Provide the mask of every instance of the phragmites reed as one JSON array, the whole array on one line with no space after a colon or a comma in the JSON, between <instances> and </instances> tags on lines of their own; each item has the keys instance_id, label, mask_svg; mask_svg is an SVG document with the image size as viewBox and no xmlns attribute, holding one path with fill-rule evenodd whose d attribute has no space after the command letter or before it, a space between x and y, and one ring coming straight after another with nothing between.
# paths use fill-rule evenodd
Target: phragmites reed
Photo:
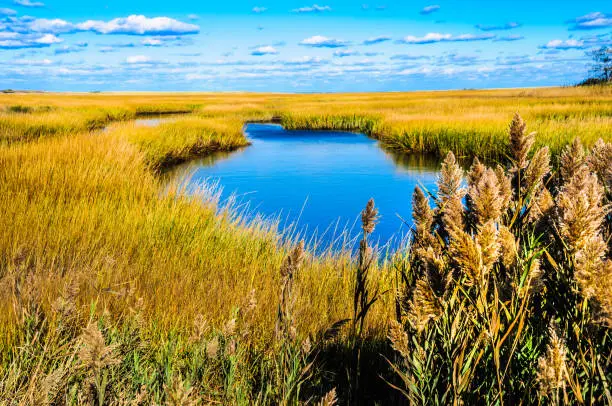
<instances>
[{"instance_id":1,"label":"phragmites reed","mask_svg":"<svg viewBox=\"0 0 612 406\"><path fill-rule=\"evenodd\" d=\"M541 395L550 398L554 404L560 404L560 398L559 390L564 390L567 382L567 352L564 341L558 335L552 325L549 329L549 343L546 349L546 355L541 357L538 362L537 380L539 381Z\"/></svg>"},{"instance_id":2,"label":"phragmites reed","mask_svg":"<svg viewBox=\"0 0 612 406\"><path fill-rule=\"evenodd\" d=\"M359 337L361 335L367 314L370 308L378 299L378 288L373 292L370 291L370 284L368 276L370 269L374 259L373 251L368 242L368 235L373 232L378 218L378 211L375 207L373 199L370 199L367 204L361 215L362 221L363 236L360 242L357 268L355 280L352 327L352 333L353 337Z\"/></svg>"},{"instance_id":3,"label":"phragmites reed","mask_svg":"<svg viewBox=\"0 0 612 406\"><path fill-rule=\"evenodd\" d=\"M114 365L119 364L121 360L116 353L116 345L106 345L103 334L95 323L90 323L83 331L81 336L82 346L79 352L79 357L84 367L96 375L104 368Z\"/></svg>"},{"instance_id":4,"label":"phragmites reed","mask_svg":"<svg viewBox=\"0 0 612 406\"><path fill-rule=\"evenodd\" d=\"M560 174L564 182L568 182L583 166L586 162L586 158L584 148L579 138L575 138L572 143L563 150L560 157Z\"/></svg>"},{"instance_id":5,"label":"phragmites reed","mask_svg":"<svg viewBox=\"0 0 612 406\"><path fill-rule=\"evenodd\" d=\"M414 241L416 246L425 248L430 246L436 242L431 234L431 231L434 220L434 213L430 206L427 198L419 186L414 188L413 199L413 203L412 208L413 220L415 227L414 234Z\"/></svg>"},{"instance_id":6,"label":"phragmites reed","mask_svg":"<svg viewBox=\"0 0 612 406\"><path fill-rule=\"evenodd\" d=\"M604 142L602 139L598 139L594 146L590 155L588 158L588 163L590 170L597 174L600 181L609 191L612 187L612 144Z\"/></svg>"},{"instance_id":7,"label":"phragmites reed","mask_svg":"<svg viewBox=\"0 0 612 406\"><path fill-rule=\"evenodd\" d=\"M501 216L504 209L504 200L499 185L497 176L492 169L486 168L475 184L470 187L469 192L470 201L472 202L472 209L475 215L477 224L482 225L490 221L497 221Z\"/></svg>"},{"instance_id":8,"label":"phragmites reed","mask_svg":"<svg viewBox=\"0 0 612 406\"><path fill-rule=\"evenodd\" d=\"M378 219L378 209L375 208L373 199L370 199L367 204L365 209L363 210L361 215L362 223L362 228L364 232L364 235L371 234L374 230L376 223Z\"/></svg>"},{"instance_id":9,"label":"phragmites reed","mask_svg":"<svg viewBox=\"0 0 612 406\"><path fill-rule=\"evenodd\" d=\"M323 396L317 404L317 406L333 406L337 405L338 401L336 390L334 387L332 390L331 390Z\"/></svg>"},{"instance_id":10,"label":"phragmites reed","mask_svg":"<svg viewBox=\"0 0 612 406\"><path fill-rule=\"evenodd\" d=\"M413 296L410 305L407 316L408 320L415 329L420 333L426 327L430 320L436 319L441 315L442 311L441 305L438 298L435 295L428 281L424 278L421 278L416 282L416 286L413 292Z\"/></svg>"},{"instance_id":11,"label":"phragmites reed","mask_svg":"<svg viewBox=\"0 0 612 406\"><path fill-rule=\"evenodd\" d=\"M511 153L514 163L515 169L520 170L526 168L529 162L528 159L528 154L535 140L535 134L534 132L527 134L526 131L526 124L517 112L514 116L509 128Z\"/></svg>"},{"instance_id":12,"label":"phragmites reed","mask_svg":"<svg viewBox=\"0 0 612 406\"><path fill-rule=\"evenodd\" d=\"M560 210L559 228L562 236L572 252L575 253L585 248L586 244L591 243L594 237L599 234L604 218L608 208L603 205L604 189L599 183L596 175L590 173L587 167L583 164L574 174L563 187L558 196L557 203Z\"/></svg>"},{"instance_id":13,"label":"phragmites reed","mask_svg":"<svg viewBox=\"0 0 612 406\"><path fill-rule=\"evenodd\" d=\"M466 191L461 187L463 175L463 171L457 163L453 153L449 152L443 162L438 179L438 193L436 201L443 227L446 233L450 234L457 230L463 229L464 223L464 213L462 201Z\"/></svg>"},{"instance_id":14,"label":"phragmites reed","mask_svg":"<svg viewBox=\"0 0 612 406\"><path fill-rule=\"evenodd\" d=\"M548 147L543 147L536 152L532 158L525 172L523 182L523 194L531 193L535 191L539 191L542 186L544 179L550 172L550 153Z\"/></svg>"},{"instance_id":15,"label":"phragmites reed","mask_svg":"<svg viewBox=\"0 0 612 406\"><path fill-rule=\"evenodd\" d=\"M295 302L295 298L293 290L293 283L295 274L299 269L305 257L304 242L300 241L288 255L283 262L280 269L282 284L277 319L276 331L278 337L287 340L293 340L295 337L295 322L293 312Z\"/></svg>"}]
</instances>

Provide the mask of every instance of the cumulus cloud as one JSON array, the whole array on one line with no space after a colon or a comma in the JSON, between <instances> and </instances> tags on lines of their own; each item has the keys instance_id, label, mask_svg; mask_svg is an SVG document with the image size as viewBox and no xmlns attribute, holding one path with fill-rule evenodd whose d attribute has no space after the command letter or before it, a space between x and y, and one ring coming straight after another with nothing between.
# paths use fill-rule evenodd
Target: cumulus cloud
<instances>
[{"instance_id":1,"label":"cumulus cloud","mask_svg":"<svg viewBox=\"0 0 612 406\"><path fill-rule=\"evenodd\" d=\"M293 10L293 12L298 13L320 13L327 12L332 10L330 6L320 6L316 4L313 4L315 5L298 8Z\"/></svg>"},{"instance_id":2,"label":"cumulus cloud","mask_svg":"<svg viewBox=\"0 0 612 406\"><path fill-rule=\"evenodd\" d=\"M339 48L348 46L348 43L345 41L326 37L317 35L306 39L300 42L300 45L318 48Z\"/></svg>"},{"instance_id":3,"label":"cumulus cloud","mask_svg":"<svg viewBox=\"0 0 612 406\"><path fill-rule=\"evenodd\" d=\"M18 13L14 10L9 8L0 8L0 16L13 16L17 14Z\"/></svg>"},{"instance_id":4,"label":"cumulus cloud","mask_svg":"<svg viewBox=\"0 0 612 406\"><path fill-rule=\"evenodd\" d=\"M563 40L556 39L550 41L546 44L539 47L541 49L567 50L576 49L583 49L587 48L584 42L585 41L573 39Z\"/></svg>"},{"instance_id":5,"label":"cumulus cloud","mask_svg":"<svg viewBox=\"0 0 612 406\"><path fill-rule=\"evenodd\" d=\"M358 51L354 50L338 50L333 53L334 57L338 57L343 58L341 57L359 56L360 54Z\"/></svg>"},{"instance_id":6,"label":"cumulus cloud","mask_svg":"<svg viewBox=\"0 0 612 406\"><path fill-rule=\"evenodd\" d=\"M475 25L475 29L476 28L482 31L498 31L509 30L521 27L522 24L517 22L508 22L508 23L501 25L483 25L481 24Z\"/></svg>"},{"instance_id":7,"label":"cumulus cloud","mask_svg":"<svg viewBox=\"0 0 612 406\"><path fill-rule=\"evenodd\" d=\"M30 0L14 0L13 3L20 6L32 8L37 8L44 7L44 3L40 2L34 2Z\"/></svg>"},{"instance_id":8,"label":"cumulus cloud","mask_svg":"<svg viewBox=\"0 0 612 406\"><path fill-rule=\"evenodd\" d=\"M254 49L251 53L251 55L256 56L274 55L278 55L279 53L277 49L272 46L261 46Z\"/></svg>"},{"instance_id":9,"label":"cumulus cloud","mask_svg":"<svg viewBox=\"0 0 612 406\"><path fill-rule=\"evenodd\" d=\"M379 36L377 37L372 37L363 41L362 45L373 45L385 42L391 40L391 38L387 36Z\"/></svg>"},{"instance_id":10,"label":"cumulus cloud","mask_svg":"<svg viewBox=\"0 0 612 406\"><path fill-rule=\"evenodd\" d=\"M594 12L578 17L575 19L568 21L568 23L573 24L570 28L572 30L584 30L599 29L603 28L612 27L612 14L608 14L600 12Z\"/></svg>"},{"instance_id":11,"label":"cumulus cloud","mask_svg":"<svg viewBox=\"0 0 612 406\"><path fill-rule=\"evenodd\" d=\"M437 33L428 33L423 37L407 36L398 42L408 44L428 44L440 42L466 42L487 40L495 38L496 36L492 34L481 34L477 35L473 34L465 34L457 35Z\"/></svg>"},{"instance_id":12,"label":"cumulus cloud","mask_svg":"<svg viewBox=\"0 0 612 406\"><path fill-rule=\"evenodd\" d=\"M62 42L61 39L52 34L26 34L14 32L0 32L0 49L12 49L35 48L49 47L50 46Z\"/></svg>"},{"instance_id":13,"label":"cumulus cloud","mask_svg":"<svg viewBox=\"0 0 612 406\"><path fill-rule=\"evenodd\" d=\"M167 64L167 62L156 60L148 56L144 55L134 55L126 58L125 63L125 64L130 65L160 65Z\"/></svg>"},{"instance_id":14,"label":"cumulus cloud","mask_svg":"<svg viewBox=\"0 0 612 406\"><path fill-rule=\"evenodd\" d=\"M180 35L195 34L199 32L199 26L192 24L182 22L168 17L160 17L148 18L143 15L131 15L125 18L117 18L106 22L98 20L91 20L75 25L79 30L86 31L92 31L101 34L149 35Z\"/></svg>"},{"instance_id":15,"label":"cumulus cloud","mask_svg":"<svg viewBox=\"0 0 612 406\"><path fill-rule=\"evenodd\" d=\"M495 38L493 41L498 42L510 42L514 41L523 40L525 36L514 34L511 35L509 35Z\"/></svg>"},{"instance_id":16,"label":"cumulus cloud","mask_svg":"<svg viewBox=\"0 0 612 406\"><path fill-rule=\"evenodd\" d=\"M258 14L263 13L267 11L267 8L265 7L255 6L257 7L253 7L252 11L253 13Z\"/></svg>"},{"instance_id":17,"label":"cumulus cloud","mask_svg":"<svg viewBox=\"0 0 612 406\"><path fill-rule=\"evenodd\" d=\"M440 10L440 6L438 5L431 5L423 8L420 12L421 15L427 15L431 14Z\"/></svg>"}]
</instances>

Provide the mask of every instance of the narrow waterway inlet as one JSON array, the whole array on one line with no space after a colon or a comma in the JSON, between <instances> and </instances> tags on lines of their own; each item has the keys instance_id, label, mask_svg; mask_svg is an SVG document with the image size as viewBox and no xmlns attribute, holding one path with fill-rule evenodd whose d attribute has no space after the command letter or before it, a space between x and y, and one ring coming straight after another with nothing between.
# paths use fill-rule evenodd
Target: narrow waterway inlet
<instances>
[{"instance_id":1,"label":"narrow waterway inlet","mask_svg":"<svg viewBox=\"0 0 612 406\"><path fill-rule=\"evenodd\" d=\"M216 153L204 158L181 165L173 170L170 176L182 183L188 193L201 189L203 184L219 184L222 204L231 198L232 204L249 217L259 216L278 220L280 232L295 235L324 247L331 245L338 247L359 233L359 215L368 200L374 198L380 214L380 221L373 236L382 245L386 244L395 250L411 227L411 199L414 188L418 185L434 193L439 163L422 157L387 151L380 147L377 141L357 133L325 131L289 131L276 124L247 124L244 131L253 145L230 153Z\"/></svg>"}]
</instances>

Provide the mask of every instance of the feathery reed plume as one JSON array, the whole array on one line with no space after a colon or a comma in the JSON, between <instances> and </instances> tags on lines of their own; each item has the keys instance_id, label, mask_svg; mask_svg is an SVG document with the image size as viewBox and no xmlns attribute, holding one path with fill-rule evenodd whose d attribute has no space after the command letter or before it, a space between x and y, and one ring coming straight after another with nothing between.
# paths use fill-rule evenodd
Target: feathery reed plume
<instances>
[{"instance_id":1,"label":"feathery reed plume","mask_svg":"<svg viewBox=\"0 0 612 406\"><path fill-rule=\"evenodd\" d=\"M372 248L368 245L368 235L373 232L378 218L378 211L374 205L374 200L370 199L367 204L361 215L362 221L363 236L360 242L358 263L355 281L353 309L352 332L353 337L360 337L364 327L365 319L370 308L378 299L378 288L373 292L370 291L369 280L368 276L374 257Z\"/></svg>"},{"instance_id":2,"label":"feathery reed plume","mask_svg":"<svg viewBox=\"0 0 612 406\"><path fill-rule=\"evenodd\" d=\"M469 188L469 194L477 224L481 225L491 221L498 221L502 214L503 205L504 201L498 183L498 179L495 173L492 169L486 168L477 183Z\"/></svg>"},{"instance_id":3,"label":"feathery reed plume","mask_svg":"<svg viewBox=\"0 0 612 406\"><path fill-rule=\"evenodd\" d=\"M579 138L577 136L570 145L565 147L560 156L560 172L563 182L568 182L580 169L586 163L586 158L584 148Z\"/></svg>"},{"instance_id":4,"label":"feathery reed plume","mask_svg":"<svg viewBox=\"0 0 612 406\"><path fill-rule=\"evenodd\" d=\"M497 179L500 194L502 213L506 212L511 201L513 196L511 177L507 176L504 169L501 165L497 165L495 171Z\"/></svg>"},{"instance_id":5,"label":"feathery reed plume","mask_svg":"<svg viewBox=\"0 0 612 406\"><path fill-rule=\"evenodd\" d=\"M415 225L414 236L414 241L418 247L427 247L432 245L435 241L434 237L431 235L431 231L434 219L433 211L430 207L428 199L423 192L420 187L416 186L414 190L413 197L413 220Z\"/></svg>"},{"instance_id":6,"label":"feathery reed plume","mask_svg":"<svg viewBox=\"0 0 612 406\"><path fill-rule=\"evenodd\" d=\"M407 317L412 326L419 332L423 331L431 319L438 319L442 312L442 309L438 299L426 279L422 278L417 280Z\"/></svg>"},{"instance_id":7,"label":"feathery reed plume","mask_svg":"<svg viewBox=\"0 0 612 406\"><path fill-rule=\"evenodd\" d=\"M587 167L583 165L574 174L564 186L559 194L557 204L561 212L559 228L562 236L574 254L584 248L585 244L598 234L608 208L602 205L604 191L595 175L590 173Z\"/></svg>"},{"instance_id":8,"label":"feathery reed plume","mask_svg":"<svg viewBox=\"0 0 612 406\"><path fill-rule=\"evenodd\" d=\"M600 181L608 190L612 188L612 144L604 142L600 137L597 141L592 149L592 151L587 160L590 169L598 175Z\"/></svg>"},{"instance_id":9,"label":"feathery reed plume","mask_svg":"<svg viewBox=\"0 0 612 406\"><path fill-rule=\"evenodd\" d=\"M463 175L463 171L457 163L453 153L449 152L444 160L442 164L440 173L438 177L438 193L436 202L444 230L447 234L453 233L457 230L462 230L464 226L464 212L462 202L465 192L461 185Z\"/></svg>"},{"instance_id":10,"label":"feathery reed plume","mask_svg":"<svg viewBox=\"0 0 612 406\"><path fill-rule=\"evenodd\" d=\"M193 388L185 384L180 376L176 375L173 378L170 386L164 385L164 389L166 396L166 406L194 406L199 403L194 399L192 392L193 392Z\"/></svg>"},{"instance_id":11,"label":"feathery reed plume","mask_svg":"<svg viewBox=\"0 0 612 406\"><path fill-rule=\"evenodd\" d=\"M338 400L335 387L331 390L325 395L321 399L317 404L317 406L333 406L337 405Z\"/></svg>"},{"instance_id":12,"label":"feathery reed plume","mask_svg":"<svg viewBox=\"0 0 612 406\"><path fill-rule=\"evenodd\" d=\"M461 183L463 178L463 171L457 163L455 156L452 152L448 152L441 166L440 173L438 177L438 202L443 203L450 199L454 198L459 195L462 195Z\"/></svg>"},{"instance_id":13,"label":"feathery reed plume","mask_svg":"<svg viewBox=\"0 0 612 406\"><path fill-rule=\"evenodd\" d=\"M550 173L550 155L548 147L543 147L536 152L532 158L524 174L523 194L528 194L539 189L542 185L545 177Z\"/></svg>"},{"instance_id":14,"label":"feathery reed plume","mask_svg":"<svg viewBox=\"0 0 612 406\"><path fill-rule=\"evenodd\" d=\"M371 234L373 231L378 220L378 209L375 208L373 199L370 199L367 204L365 209L363 210L361 215L362 223L362 228L365 234Z\"/></svg>"},{"instance_id":15,"label":"feathery reed plume","mask_svg":"<svg viewBox=\"0 0 612 406\"><path fill-rule=\"evenodd\" d=\"M293 318L293 309L295 302L295 297L293 291L293 286L294 276L303 262L305 254L304 249L304 242L300 241L288 255L285 259L281 266L280 271L282 283L277 319L276 331L278 337L287 340L293 340L295 337L295 321Z\"/></svg>"},{"instance_id":16,"label":"feathery reed plume","mask_svg":"<svg viewBox=\"0 0 612 406\"><path fill-rule=\"evenodd\" d=\"M550 192L544 186L534 197L530 202L529 211L526 220L529 223L534 223L539 221L549 213L554 206L554 200Z\"/></svg>"},{"instance_id":17,"label":"feathery reed plume","mask_svg":"<svg viewBox=\"0 0 612 406\"><path fill-rule=\"evenodd\" d=\"M510 144L511 152L516 169L521 170L527 167L528 163L528 154L535 140L535 133L533 132L526 135L526 124L518 113L515 114L509 128Z\"/></svg>"},{"instance_id":18,"label":"feathery reed plume","mask_svg":"<svg viewBox=\"0 0 612 406\"><path fill-rule=\"evenodd\" d=\"M409 338L401 323L395 320L391 320L390 323L388 337L391 342L393 349L399 353L405 360L410 356Z\"/></svg>"},{"instance_id":19,"label":"feathery reed plume","mask_svg":"<svg viewBox=\"0 0 612 406\"><path fill-rule=\"evenodd\" d=\"M109 366L118 364L122 361L115 352L117 345L106 345L103 335L96 323L90 323L83 331L81 338L83 344L79 352L79 357L83 365L89 370L96 374L103 369Z\"/></svg>"},{"instance_id":20,"label":"feathery reed plume","mask_svg":"<svg viewBox=\"0 0 612 406\"><path fill-rule=\"evenodd\" d=\"M498 240L498 230L494 221L490 220L479 228L478 233L476 236L476 241L480 249L482 269L483 277L492 270L493 266L497 261L500 255L500 244Z\"/></svg>"},{"instance_id":21,"label":"feathery reed plume","mask_svg":"<svg viewBox=\"0 0 612 406\"><path fill-rule=\"evenodd\" d=\"M479 181L481 177L484 173L487 167L481 163L477 157L475 157L469 171L467 175L468 185L471 186L475 186Z\"/></svg>"},{"instance_id":22,"label":"feathery reed plume","mask_svg":"<svg viewBox=\"0 0 612 406\"><path fill-rule=\"evenodd\" d=\"M550 397L555 404L559 404L559 390L564 389L566 384L567 370L567 365L566 356L567 352L564 341L558 335L552 325L549 329L549 343L546 350L546 355L540 358L538 364L537 379L540 385L540 392L542 396Z\"/></svg>"},{"instance_id":23,"label":"feathery reed plume","mask_svg":"<svg viewBox=\"0 0 612 406\"><path fill-rule=\"evenodd\" d=\"M503 225L499 227L498 233L498 237L500 246L501 254L501 262L506 268L510 268L515 265L517 261L518 251L517 247L518 247L517 241L511 231L507 227Z\"/></svg>"},{"instance_id":24,"label":"feathery reed plume","mask_svg":"<svg viewBox=\"0 0 612 406\"><path fill-rule=\"evenodd\" d=\"M480 247L471 235L459 229L453 236L449 248L452 256L452 260L455 261L462 273L467 276L466 284L471 286L479 284L482 279L482 264L481 251Z\"/></svg>"},{"instance_id":25,"label":"feathery reed plume","mask_svg":"<svg viewBox=\"0 0 612 406\"><path fill-rule=\"evenodd\" d=\"M121 360L116 353L117 345L106 345L103 335L96 323L90 323L84 330L80 338L82 345L79 351L79 357L83 366L87 372L87 377L83 385L86 389L86 393L91 403L95 402L102 406L105 402L105 397L108 383L107 379L108 373L107 368L111 366L120 364Z\"/></svg>"}]
</instances>

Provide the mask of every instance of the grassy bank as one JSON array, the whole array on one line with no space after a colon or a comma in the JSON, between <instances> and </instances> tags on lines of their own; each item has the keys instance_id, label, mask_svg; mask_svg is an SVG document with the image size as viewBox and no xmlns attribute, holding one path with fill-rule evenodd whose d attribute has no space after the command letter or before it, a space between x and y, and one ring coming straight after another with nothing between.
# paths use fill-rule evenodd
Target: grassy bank
<instances>
[{"instance_id":1,"label":"grassy bank","mask_svg":"<svg viewBox=\"0 0 612 406\"><path fill-rule=\"evenodd\" d=\"M599 135L610 143L610 92L585 89L528 90L367 95L253 95L243 94L151 95L0 95L5 111L0 123L15 130L0 143L0 399L10 404L183 404L196 403L253 404L333 403L334 393L342 403L456 402L500 404L550 402L601 404L609 402L612 377L611 318L610 221L607 210L611 188L612 146L601 142L591 151ZM417 225L412 246L383 262L375 261L366 236L377 221L373 206L364 209L364 241L356 259L344 254L311 255L292 242L281 242L270 223L246 223L232 212L217 213L214 195L186 197L171 187L168 193L157 172L163 167L211 151L230 150L245 144L242 122L280 117L288 128L362 130L390 144L403 142L406 150L441 154L453 147L463 155L505 157L503 169L492 170L476 163L467 175L469 190L462 190L462 171L451 154L446 156L434 209L423 195L415 191L414 216ZM137 116L138 112L175 112L190 108L193 114L151 129L117 122L105 131L88 131L89 112L125 111L104 122ZM531 117L530 130L543 131L532 138L516 118L509 138L508 123L516 109ZM555 153L577 134L590 149L575 144L562 157ZM74 123L61 121L61 115L78 117ZM560 171L551 170L551 160L560 161ZM550 142L552 155L540 146ZM48 130L65 122L64 130Z\"/></svg>"}]
</instances>

